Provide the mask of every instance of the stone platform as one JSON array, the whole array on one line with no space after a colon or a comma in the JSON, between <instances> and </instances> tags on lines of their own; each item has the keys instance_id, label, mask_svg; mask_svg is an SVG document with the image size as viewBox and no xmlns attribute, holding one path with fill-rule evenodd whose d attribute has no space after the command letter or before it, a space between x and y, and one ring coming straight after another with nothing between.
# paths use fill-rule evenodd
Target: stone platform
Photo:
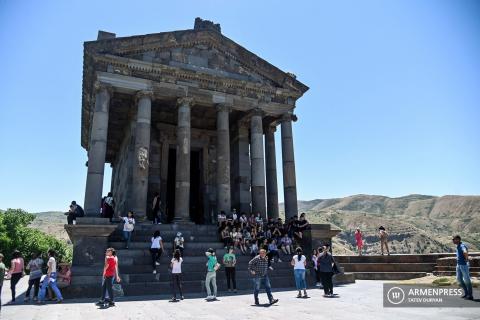
<instances>
[{"instance_id":1,"label":"stone platform","mask_svg":"<svg viewBox=\"0 0 480 320\"><path fill-rule=\"evenodd\" d=\"M172 256L173 240L177 232L181 231L185 240L184 261L182 265L182 276L184 292L189 293L205 293L204 283L206 271L206 262L205 251L209 248L215 248L220 262L225 252L223 243L219 241L216 225L175 224L156 225L146 224L138 224L135 229L129 249L125 249L125 243L122 238L122 225L89 225L93 220L87 218L74 226L66 226L74 244L74 256L72 270L72 285L63 291L66 297L99 297L105 248L112 247L116 249L119 262L119 268L123 288L126 296L148 295L159 295L169 293L171 284L168 268ZM282 262L273 264L274 270L269 272L272 286L278 288L295 288L292 266L290 264L291 256L281 255ZM151 258L149 250L151 237L155 230L159 230L164 241L165 251L160 260L160 266L156 266L157 274L152 274ZM252 289L251 277L247 269L248 262L252 257L237 254L236 276L238 289ZM217 274L217 284L219 292L227 290L225 273L223 267ZM351 283L355 281L353 274L348 273L335 276L334 280L336 284ZM308 285L313 286L315 281L313 270L307 270ZM101 238L98 233L106 234L109 229L110 234ZM104 219L98 222L106 223ZM88 235L89 231L94 234Z\"/></svg>"}]
</instances>

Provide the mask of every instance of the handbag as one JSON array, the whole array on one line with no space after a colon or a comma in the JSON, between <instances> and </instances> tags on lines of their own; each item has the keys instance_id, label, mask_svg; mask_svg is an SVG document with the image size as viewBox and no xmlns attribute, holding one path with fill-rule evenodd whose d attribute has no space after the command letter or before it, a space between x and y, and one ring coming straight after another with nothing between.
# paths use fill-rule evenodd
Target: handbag
<instances>
[{"instance_id":1,"label":"handbag","mask_svg":"<svg viewBox=\"0 0 480 320\"><path fill-rule=\"evenodd\" d=\"M114 285L113 283L112 289L114 293L115 296L124 296L124 292L122 287L120 283L115 283Z\"/></svg>"}]
</instances>

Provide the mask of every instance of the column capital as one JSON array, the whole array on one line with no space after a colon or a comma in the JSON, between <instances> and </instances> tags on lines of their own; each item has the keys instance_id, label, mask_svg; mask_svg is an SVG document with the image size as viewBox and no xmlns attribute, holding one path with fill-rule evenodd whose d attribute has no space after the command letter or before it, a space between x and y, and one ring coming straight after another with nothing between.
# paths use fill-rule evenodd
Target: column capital
<instances>
[{"instance_id":1,"label":"column capital","mask_svg":"<svg viewBox=\"0 0 480 320\"><path fill-rule=\"evenodd\" d=\"M113 93L114 89L110 84L103 83L99 81L95 81L94 86L94 92L97 93L101 91L101 90L105 90L109 93L110 97Z\"/></svg>"},{"instance_id":2,"label":"column capital","mask_svg":"<svg viewBox=\"0 0 480 320\"><path fill-rule=\"evenodd\" d=\"M286 113L282 115L280 119L280 122L288 121L292 121L295 122L299 119L298 118L295 114L291 113Z\"/></svg>"},{"instance_id":3,"label":"column capital","mask_svg":"<svg viewBox=\"0 0 480 320\"><path fill-rule=\"evenodd\" d=\"M191 107L194 103L194 98L192 97L181 97L177 99L177 107L180 106L186 106Z\"/></svg>"},{"instance_id":4,"label":"column capital","mask_svg":"<svg viewBox=\"0 0 480 320\"><path fill-rule=\"evenodd\" d=\"M276 126L271 124L269 124L264 127L264 132L267 133L275 133L277 130Z\"/></svg>"},{"instance_id":5,"label":"column capital","mask_svg":"<svg viewBox=\"0 0 480 320\"><path fill-rule=\"evenodd\" d=\"M152 100L154 96L154 94L152 90L141 90L136 92L135 97L137 101L144 97L147 97L151 99Z\"/></svg>"},{"instance_id":6,"label":"column capital","mask_svg":"<svg viewBox=\"0 0 480 320\"><path fill-rule=\"evenodd\" d=\"M263 117L265 114L265 113L261 108L257 107L251 110L251 115L254 116L259 116Z\"/></svg>"},{"instance_id":7,"label":"column capital","mask_svg":"<svg viewBox=\"0 0 480 320\"><path fill-rule=\"evenodd\" d=\"M231 112L232 110L232 105L228 103L218 103L214 105L217 112L222 111Z\"/></svg>"}]
</instances>

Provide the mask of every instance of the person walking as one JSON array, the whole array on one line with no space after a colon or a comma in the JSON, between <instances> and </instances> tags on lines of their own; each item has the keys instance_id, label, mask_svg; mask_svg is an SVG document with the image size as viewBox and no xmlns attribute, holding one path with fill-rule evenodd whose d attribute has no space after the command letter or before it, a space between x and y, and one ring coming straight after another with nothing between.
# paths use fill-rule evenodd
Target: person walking
<instances>
[{"instance_id":1,"label":"person walking","mask_svg":"<svg viewBox=\"0 0 480 320\"><path fill-rule=\"evenodd\" d=\"M470 278L469 267L470 266L468 249L466 245L461 241L461 237L459 235L455 235L452 240L456 247L456 256L457 260L456 273L456 277L458 282L464 291L463 299L473 300L473 292L472 283Z\"/></svg>"},{"instance_id":2,"label":"person walking","mask_svg":"<svg viewBox=\"0 0 480 320\"><path fill-rule=\"evenodd\" d=\"M329 251L329 247L325 244L322 248L322 252L318 255L317 265L320 272L320 277L324 291L324 297L333 297L333 266L334 262L332 254Z\"/></svg>"},{"instance_id":3,"label":"person walking","mask_svg":"<svg viewBox=\"0 0 480 320\"><path fill-rule=\"evenodd\" d=\"M1 309L1 304L2 306L1 299L1 294L4 280L5 276L6 270L5 264L3 262L4 256L1 252L0 254L0 311Z\"/></svg>"},{"instance_id":4,"label":"person walking","mask_svg":"<svg viewBox=\"0 0 480 320\"><path fill-rule=\"evenodd\" d=\"M102 213L104 216L104 217L109 218L109 221L112 222L114 214L115 201L114 200L112 192L109 192L105 198L103 203L102 212L103 210L106 212Z\"/></svg>"},{"instance_id":5,"label":"person walking","mask_svg":"<svg viewBox=\"0 0 480 320\"><path fill-rule=\"evenodd\" d=\"M216 300L217 292L216 276L216 272L219 268L220 265L218 264L215 252L215 249L209 248L205 254L208 258L207 264L207 271L205 283L207 292L207 296L206 300L211 301ZM214 288L212 293L211 285Z\"/></svg>"},{"instance_id":6,"label":"person walking","mask_svg":"<svg viewBox=\"0 0 480 320\"><path fill-rule=\"evenodd\" d=\"M162 238L160 235L160 231L156 230L153 235L151 239L151 243L150 250L152 261L153 274L157 274L156 267L156 266L160 265L159 260L164 250L164 247Z\"/></svg>"},{"instance_id":7,"label":"person walking","mask_svg":"<svg viewBox=\"0 0 480 320\"><path fill-rule=\"evenodd\" d=\"M134 229L135 225L135 220L134 215L132 211L128 211L127 217L124 217L120 216L120 219L122 219L124 224L123 231L123 235L126 242L126 247L124 248L128 249L130 244L132 233Z\"/></svg>"},{"instance_id":8,"label":"person walking","mask_svg":"<svg viewBox=\"0 0 480 320\"><path fill-rule=\"evenodd\" d=\"M153 220L153 224L161 224L162 217L161 216L160 207L161 203L160 199L160 195L157 191L154 196L153 202L152 205Z\"/></svg>"},{"instance_id":9,"label":"person walking","mask_svg":"<svg viewBox=\"0 0 480 320\"><path fill-rule=\"evenodd\" d=\"M47 263L47 274L44 278L38 295L38 299L37 303L41 304L44 303L45 296L47 288L50 287L54 292L57 299L57 303L63 302L63 298L61 293L57 285L56 279L57 279L56 273L57 267L57 263L55 259L55 251L51 248L48 252L49 259Z\"/></svg>"},{"instance_id":10,"label":"person walking","mask_svg":"<svg viewBox=\"0 0 480 320\"><path fill-rule=\"evenodd\" d=\"M312 253L311 261L312 259L315 274L315 278L316 282L315 286L318 287L322 286L321 285L320 278L320 272L318 268L318 264L317 262L319 254L320 249L314 249Z\"/></svg>"},{"instance_id":11,"label":"person walking","mask_svg":"<svg viewBox=\"0 0 480 320\"><path fill-rule=\"evenodd\" d=\"M176 288L175 288L177 285L179 292L180 296L180 300L183 300L184 298L182 291L182 283L181 279L182 271L181 267L183 260L181 256L180 250L176 249L174 252L174 254L170 264L171 272L173 297L171 301L173 302L177 302L178 301L176 297Z\"/></svg>"},{"instance_id":12,"label":"person walking","mask_svg":"<svg viewBox=\"0 0 480 320\"><path fill-rule=\"evenodd\" d=\"M42 267L44 262L37 253L33 253L32 258L29 262L26 267L27 270L30 270L28 285L27 292L26 290L24 301L27 302L30 300L30 294L32 286L34 287L34 296L33 301L37 301L37 297L39 292L40 282L41 278L43 274L42 271Z\"/></svg>"},{"instance_id":13,"label":"person walking","mask_svg":"<svg viewBox=\"0 0 480 320\"><path fill-rule=\"evenodd\" d=\"M102 284L102 293L101 300L96 305L110 306L114 306L115 305L114 301L114 297L112 287L114 278L118 283L122 281L121 280L118 274L117 262L115 250L114 248L107 248L106 251L105 264L103 270L103 276L104 280ZM108 298L105 297L108 292Z\"/></svg>"},{"instance_id":14,"label":"person walking","mask_svg":"<svg viewBox=\"0 0 480 320\"><path fill-rule=\"evenodd\" d=\"M381 226L380 226L378 230L379 230L379 234L381 245L381 254L384 255L384 247L386 248L387 254L388 255L390 255L389 251L388 242L388 234L386 231L385 227Z\"/></svg>"},{"instance_id":15,"label":"person walking","mask_svg":"<svg viewBox=\"0 0 480 320\"><path fill-rule=\"evenodd\" d=\"M306 287L305 273L306 269L306 258L301 248L300 247L296 249L296 255L292 256L291 264L294 268L294 274L296 286L298 293L297 298L302 298L302 289L303 291L303 298L308 298Z\"/></svg>"},{"instance_id":16,"label":"person walking","mask_svg":"<svg viewBox=\"0 0 480 320\"><path fill-rule=\"evenodd\" d=\"M274 299L274 298L271 292L271 288L270 281L268 275L268 259L266 255L267 254L265 249L260 249L259 254L249 261L248 267L249 273L253 276L254 290L254 299L255 305L260 305L258 297L259 291L262 284L264 285L269 301L270 305L277 303L279 299Z\"/></svg>"},{"instance_id":17,"label":"person walking","mask_svg":"<svg viewBox=\"0 0 480 320\"><path fill-rule=\"evenodd\" d=\"M22 257L21 258L21 254L18 250L14 250L12 257L9 273L11 277L10 280L10 284L12 299L10 303L10 304L14 304L16 299L15 300L16 294L16 286L19 281L24 274L24 261Z\"/></svg>"},{"instance_id":18,"label":"person walking","mask_svg":"<svg viewBox=\"0 0 480 320\"><path fill-rule=\"evenodd\" d=\"M359 228L357 228L355 232L355 238L356 244L358 251L358 255L360 256L362 255L363 243L362 234Z\"/></svg>"},{"instance_id":19,"label":"person walking","mask_svg":"<svg viewBox=\"0 0 480 320\"><path fill-rule=\"evenodd\" d=\"M225 270L227 281L227 287L229 292L231 292L233 287L233 291L236 293L237 292L236 285L236 262L237 262L233 247L229 247L228 249L228 253L225 253L223 257L223 262L225 266ZM232 284L232 288L231 287L231 282Z\"/></svg>"}]
</instances>

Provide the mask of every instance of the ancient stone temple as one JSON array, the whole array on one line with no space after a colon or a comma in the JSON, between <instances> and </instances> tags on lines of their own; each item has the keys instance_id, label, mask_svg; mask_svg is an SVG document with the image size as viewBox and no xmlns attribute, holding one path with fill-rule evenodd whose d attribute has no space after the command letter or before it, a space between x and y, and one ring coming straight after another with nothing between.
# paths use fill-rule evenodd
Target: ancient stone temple
<instances>
[{"instance_id":1,"label":"ancient stone temple","mask_svg":"<svg viewBox=\"0 0 480 320\"><path fill-rule=\"evenodd\" d=\"M287 218L297 214L297 200L292 122L296 120L294 113L296 101L309 89L292 74L282 71L223 35L218 24L197 18L193 29L117 38L115 34L100 31L96 41L84 42L81 144L88 152L88 169L85 198L85 211L87 216L98 217L102 194L105 162L112 166L111 190L116 200L116 212L123 214L132 209L140 217L149 216L154 193L159 192L162 202L162 209L171 221L187 222L191 221L201 224L213 223L218 211L230 212L233 207L240 212L260 212L263 217L278 217L277 162L274 136L277 126L281 127L281 140L285 211Z\"/></svg>"}]
</instances>

